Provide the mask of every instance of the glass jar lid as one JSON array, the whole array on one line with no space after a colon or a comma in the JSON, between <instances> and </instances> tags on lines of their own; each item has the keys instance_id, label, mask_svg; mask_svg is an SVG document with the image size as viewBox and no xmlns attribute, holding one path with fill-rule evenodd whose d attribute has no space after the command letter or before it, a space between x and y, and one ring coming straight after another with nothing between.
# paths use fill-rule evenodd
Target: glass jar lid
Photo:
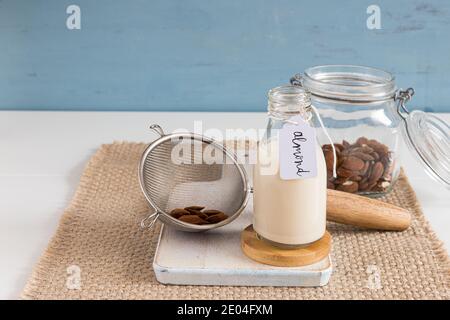
<instances>
[{"instance_id":1,"label":"glass jar lid","mask_svg":"<svg viewBox=\"0 0 450 320\"><path fill-rule=\"evenodd\" d=\"M398 101L398 112L404 121L403 131L405 140L410 150L417 155L425 170L430 177L450 188L450 126L442 119L432 114L417 110L409 112L404 104L411 99L414 92L411 88L405 91L399 91L396 97Z\"/></svg>"}]
</instances>

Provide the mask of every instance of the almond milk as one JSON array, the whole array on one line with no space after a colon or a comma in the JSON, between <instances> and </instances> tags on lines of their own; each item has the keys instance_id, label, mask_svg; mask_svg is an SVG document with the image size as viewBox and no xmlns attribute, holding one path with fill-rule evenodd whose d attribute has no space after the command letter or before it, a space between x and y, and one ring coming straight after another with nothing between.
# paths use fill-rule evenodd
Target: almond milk
<instances>
[{"instance_id":1,"label":"almond milk","mask_svg":"<svg viewBox=\"0 0 450 320\"><path fill-rule=\"evenodd\" d=\"M282 180L279 175L278 144L273 142L269 144L260 144L259 149L258 161L254 168L254 216L253 225L256 232L264 238L277 243L291 245L299 245L311 243L319 239L324 235L326 227L326 166L323 154L320 147L316 147L317 176L312 178L293 180Z\"/></svg>"}]
</instances>

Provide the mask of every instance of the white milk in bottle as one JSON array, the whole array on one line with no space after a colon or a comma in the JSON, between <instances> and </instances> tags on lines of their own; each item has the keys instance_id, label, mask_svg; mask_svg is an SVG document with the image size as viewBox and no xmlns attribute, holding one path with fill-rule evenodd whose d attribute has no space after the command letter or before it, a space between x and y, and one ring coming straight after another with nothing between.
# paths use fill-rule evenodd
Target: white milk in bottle
<instances>
[{"instance_id":1,"label":"white milk in bottle","mask_svg":"<svg viewBox=\"0 0 450 320\"><path fill-rule=\"evenodd\" d=\"M258 159L254 169L253 178L254 204L253 227L259 236L281 246L290 245L296 246L308 244L318 240L324 235L326 228L326 166L324 157L315 135L313 124L315 117L311 109L309 95L300 86L285 86L272 89L269 93L269 119L265 137L258 144Z\"/></svg>"}]
</instances>

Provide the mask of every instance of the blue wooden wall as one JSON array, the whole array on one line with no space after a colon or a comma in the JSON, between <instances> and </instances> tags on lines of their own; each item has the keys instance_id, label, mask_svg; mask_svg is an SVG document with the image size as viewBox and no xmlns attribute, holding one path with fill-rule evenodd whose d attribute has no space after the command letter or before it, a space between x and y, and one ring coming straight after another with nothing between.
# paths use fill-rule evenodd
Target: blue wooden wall
<instances>
[{"instance_id":1,"label":"blue wooden wall","mask_svg":"<svg viewBox=\"0 0 450 320\"><path fill-rule=\"evenodd\" d=\"M0 109L106 110L142 110L249 111L266 110L266 90L289 80L291 75L313 65L324 64L359 64L379 67L395 72L399 86L413 86L417 93L412 104L422 109L438 111L450 111L450 1L376 0L307 1L293 0L263 1L249 0L0 0ZM81 30L68 30L66 26L66 7L76 3L81 9ZM369 30L366 25L366 9L371 3L381 7L381 30Z\"/></svg>"}]
</instances>

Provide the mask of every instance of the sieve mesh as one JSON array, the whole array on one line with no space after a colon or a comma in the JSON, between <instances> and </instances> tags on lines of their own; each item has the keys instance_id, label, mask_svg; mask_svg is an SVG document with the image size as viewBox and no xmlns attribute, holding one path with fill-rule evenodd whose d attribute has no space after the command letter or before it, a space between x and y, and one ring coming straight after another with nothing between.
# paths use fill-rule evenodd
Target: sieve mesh
<instances>
[{"instance_id":1,"label":"sieve mesh","mask_svg":"<svg viewBox=\"0 0 450 320\"><path fill-rule=\"evenodd\" d=\"M141 184L143 191L151 205L160 213L166 216L166 222L171 210L194 205L203 206L209 209L220 210L229 216L228 220L232 220L235 215L239 214L247 199L247 183L245 175L240 167L227 152L223 146L204 137L191 134L177 135L165 135L148 147L141 162ZM170 217L168 221L184 224L196 228L205 229L215 225L206 225L200 226L183 223Z\"/></svg>"}]
</instances>

